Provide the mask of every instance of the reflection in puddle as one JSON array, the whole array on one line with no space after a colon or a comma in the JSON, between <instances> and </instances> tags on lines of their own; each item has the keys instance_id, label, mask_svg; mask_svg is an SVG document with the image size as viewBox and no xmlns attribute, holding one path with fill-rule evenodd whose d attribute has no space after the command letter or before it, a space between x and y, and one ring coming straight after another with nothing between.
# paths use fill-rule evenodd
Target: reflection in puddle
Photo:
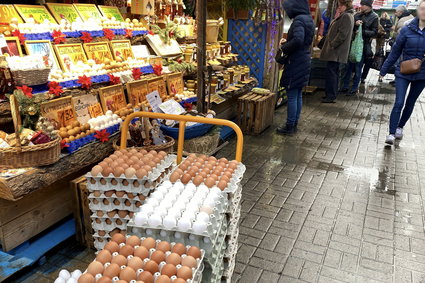
<instances>
[{"instance_id":1,"label":"reflection in puddle","mask_svg":"<svg viewBox=\"0 0 425 283\"><path fill-rule=\"evenodd\" d=\"M383 192L391 195L395 195L395 191L390 189L389 185L390 181L389 171L387 167L381 170L374 168L354 167L350 167L343 170L346 175L367 181L370 185L370 191L374 191Z\"/></svg>"}]
</instances>

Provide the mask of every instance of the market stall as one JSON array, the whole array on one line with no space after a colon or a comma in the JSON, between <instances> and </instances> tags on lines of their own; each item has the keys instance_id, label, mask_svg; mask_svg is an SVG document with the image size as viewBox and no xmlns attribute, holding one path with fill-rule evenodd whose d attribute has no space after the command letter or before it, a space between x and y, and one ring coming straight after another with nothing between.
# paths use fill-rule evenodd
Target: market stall
<instances>
[{"instance_id":1,"label":"market stall","mask_svg":"<svg viewBox=\"0 0 425 283\"><path fill-rule=\"evenodd\" d=\"M191 166L194 175L190 179L205 191L214 189L217 198L223 201L220 207L210 204L211 211L205 212L203 226L207 216L219 220L214 230L208 229L211 245L207 246L181 239L180 243L201 248L203 257L195 257L199 265L191 267L192 276L200 276L199 266L209 265L208 281L221 280L222 276L230 280L236 251L239 203L241 188L238 184L243 173L232 175L236 168L242 168L240 153L237 161L217 160L211 156L211 165L206 164L204 158L216 151L220 136L220 128L208 123L218 117L228 119L219 125L235 127L229 120L237 119L239 112L237 105L238 98L251 92L258 81L252 77L249 67L238 64L238 55L232 53L231 42L218 42L218 30L223 23L221 19L203 22L202 14L196 21L183 13L183 2L143 1L143 5L137 6L138 1L133 1L131 9L132 16L123 15L117 7L87 4L1 5L2 14L0 42L0 108L2 112L0 116L0 193L2 207L14 207L16 214L0 213L0 242L2 251L7 252L17 247L73 213L79 218L78 210L91 210L95 214L84 221L77 219L77 232L89 224L92 231L93 246L99 250L117 233L137 234L138 239L150 238L141 231L137 231L137 213L163 184L188 184L188 171L182 169L186 163L199 163L203 166ZM103 187L105 179L96 180L94 169L106 164L108 168L100 174L113 177L108 186L118 186L113 192L102 188L100 195L94 188L96 181ZM70 188L69 182L89 171L84 180L89 193L79 198ZM121 152L119 148L131 147L132 163L109 162ZM157 118L138 117L139 110L154 114L165 113L173 116ZM156 235L154 239L168 240L173 247L178 240ZM0 274L2 280L10 275L11 270ZM126 227L128 223L136 223L132 232ZM181 165L183 150L188 158ZM192 238L207 232L199 230ZM207 6L198 6L199 14ZM199 42L194 43L197 29ZM200 179L204 174L213 177ZM233 188L226 192L227 184ZM178 157L172 154L178 150ZM58 200L65 200L58 206ZM172 180L180 172L179 178ZM181 267L177 266L177 276Z\"/></svg>"}]
</instances>

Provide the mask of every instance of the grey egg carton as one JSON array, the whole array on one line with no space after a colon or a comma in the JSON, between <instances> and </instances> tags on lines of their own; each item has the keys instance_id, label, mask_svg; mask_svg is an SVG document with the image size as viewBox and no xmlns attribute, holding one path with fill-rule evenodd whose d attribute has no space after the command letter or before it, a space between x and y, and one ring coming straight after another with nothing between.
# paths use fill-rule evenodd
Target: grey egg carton
<instances>
[{"instance_id":1,"label":"grey egg carton","mask_svg":"<svg viewBox=\"0 0 425 283\"><path fill-rule=\"evenodd\" d=\"M240 185L239 184L238 188L232 196L230 198L230 194L227 196L229 196L228 199L229 203L228 212L231 213L235 208L236 207L240 204L242 196L242 186Z\"/></svg>"},{"instance_id":2,"label":"grey egg carton","mask_svg":"<svg viewBox=\"0 0 425 283\"><path fill-rule=\"evenodd\" d=\"M231 237L232 238L227 239L227 247L224 254L224 258L229 258L227 259L234 257L237 253L238 246L239 230L238 230L236 234Z\"/></svg>"},{"instance_id":3,"label":"grey egg carton","mask_svg":"<svg viewBox=\"0 0 425 283\"><path fill-rule=\"evenodd\" d=\"M102 211L124 210L132 211L133 212L137 212L142 204L138 197L137 199L139 200L123 198L117 198L111 197L109 198L98 198L90 199L89 206L90 210L93 211L104 210ZM104 200L108 200L108 204L104 204ZM99 200L97 204L93 203L97 200ZM130 202L130 205L125 204L126 202ZM119 201L119 204L116 204L115 201ZM139 205L137 205L137 202L139 202Z\"/></svg>"},{"instance_id":4,"label":"grey egg carton","mask_svg":"<svg viewBox=\"0 0 425 283\"><path fill-rule=\"evenodd\" d=\"M128 220L123 220L119 218L117 219L111 219L107 218L105 219L98 219L99 220L101 221L101 223L97 223L96 221L97 219L95 220L92 221L92 228L96 231L97 229L97 231L101 230L110 232L117 228L123 230L127 230L127 226ZM110 224L107 224L107 220L109 220L113 223ZM117 224L117 222L118 220L122 222L122 224Z\"/></svg>"},{"instance_id":5,"label":"grey egg carton","mask_svg":"<svg viewBox=\"0 0 425 283\"><path fill-rule=\"evenodd\" d=\"M105 195L106 191L97 191L101 193L100 196L95 196L95 192L91 192L89 195L89 200L100 199L107 199L109 198L121 200L139 201L142 202L146 199L147 195L143 194L142 192L135 194L131 197L128 196L128 194L133 194L125 191L118 191L126 193L122 196L117 196L114 192L111 196L107 196ZM139 196L142 195L142 198Z\"/></svg>"}]
</instances>

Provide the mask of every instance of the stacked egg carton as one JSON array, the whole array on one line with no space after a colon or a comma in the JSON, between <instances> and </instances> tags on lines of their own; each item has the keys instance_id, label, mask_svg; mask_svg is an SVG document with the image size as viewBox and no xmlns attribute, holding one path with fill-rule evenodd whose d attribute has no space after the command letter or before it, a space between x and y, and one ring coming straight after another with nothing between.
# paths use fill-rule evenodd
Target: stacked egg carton
<instances>
[{"instance_id":1,"label":"stacked egg carton","mask_svg":"<svg viewBox=\"0 0 425 283\"><path fill-rule=\"evenodd\" d=\"M136 280L145 282L166 283L200 283L202 280L204 264L203 263L205 252L197 246L183 245L185 244L158 240L151 238L140 238L136 236L125 236L118 233L113 236L110 242L106 244L104 249L98 252L95 260L88 265L88 267L84 273L78 270L70 273L66 270L61 270L55 283L88 283L95 282L99 283L114 282L121 280L125 282L136 282Z\"/></svg>"},{"instance_id":2,"label":"stacked egg carton","mask_svg":"<svg viewBox=\"0 0 425 283\"><path fill-rule=\"evenodd\" d=\"M148 152L144 150L128 149L118 151L95 166L86 176L88 180L88 187L90 192L89 199L89 207L92 212L92 226L94 230L95 248L102 249L108 239L117 233L125 233L127 229L127 224L152 190L168 176L172 169L176 157L163 152L158 153L154 151Z\"/></svg>"}]
</instances>

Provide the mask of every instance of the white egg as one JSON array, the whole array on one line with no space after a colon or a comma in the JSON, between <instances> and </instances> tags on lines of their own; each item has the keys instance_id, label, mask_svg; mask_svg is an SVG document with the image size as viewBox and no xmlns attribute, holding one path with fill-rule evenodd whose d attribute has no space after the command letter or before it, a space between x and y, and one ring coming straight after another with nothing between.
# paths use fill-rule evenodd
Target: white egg
<instances>
[{"instance_id":1,"label":"white egg","mask_svg":"<svg viewBox=\"0 0 425 283\"><path fill-rule=\"evenodd\" d=\"M154 211L154 207L152 205L148 204L144 204L143 206L142 204L141 211L141 212L145 212L147 214L152 213Z\"/></svg>"},{"instance_id":2,"label":"white egg","mask_svg":"<svg viewBox=\"0 0 425 283\"><path fill-rule=\"evenodd\" d=\"M56 283L66 283L66 279L61 278L63 277L59 277L53 282Z\"/></svg>"},{"instance_id":3,"label":"white egg","mask_svg":"<svg viewBox=\"0 0 425 283\"><path fill-rule=\"evenodd\" d=\"M155 228L161 225L162 223L162 217L159 215L155 213L156 214L153 214L149 217L148 222L148 223L150 227Z\"/></svg>"},{"instance_id":4,"label":"white egg","mask_svg":"<svg viewBox=\"0 0 425 283\"><path fill-rule=\"evenodd\" d=\"M166 215L167 215L167 209L165 207L159 206L155 208L155 214L157 214L163 217Z\"/></svg>"},{"instance_id":5,"label":"white egg","mask_svg":"<svg viewBox=\"0 0 425 283\"><path fill-rule=\"evenodd\" d=\"M190 200L186 197L180 196L177 200L177 202L181 202L187 204L189 201Z\"/></svg>"},{"instance_id":6,"label":"white egg","mask_svg":"<svg viewBox=\"0 0 425 283\"><path fill-rule=\"evenodd\" d=\"M186 204L184 203L176 203L174 204L176 205L172 206L180 211L182 211L186 208Z\"/></svg>"},{"instance_id":7,"label":"white egg","mask_svg":"<svg viewBox=\"0 0 425 283\"><path fill-rule=\"evenodd\" d=\"M216 205L216 203L214 199L212 198L206 198L203 203L205 205L203 206L215 207Z\"/></svg>"},{"instance_id":8,"label":"white egg","mask_svg":"<svg viewBox=\"0 0 425 283\"><path fill-rule=\"evenodd\" d=\"M156 190L153 194L152 192L151 198L153 198L159 201L163 200L164 196L164 194L160 191Z\"/></svg>"},{"instance_id":9,"label":"white egg","mask_svg":"<svg viewBox=\"0 0 425 283\"><path fill-rule=\"evenodd\" d=\"M59 272L59 277L64 278L62 279L68 280L71 276L69 272L66 270L64 269Z\"/></svg>"},{"instance_id":10,"label":"white egg","mask_svg":"<svg viewBox=\"0 0 425 283\"><path fill-rule=\"evenodd\" d=\"M198 221L198 220L193 223L193 231L198 234L201 234L207 231L207 228L208 226L206 222Z\"/></svg>"},{"instance_id":11,"label":"white egg","mask_svg":"<svg viewBox=\"0 0 425 283\"><path fill-rule=\"evenodd\" d=\"M159 201L155 198L149 198L146 202L146 204L148 204L154 207L157 207L159 205Z\"/></svg>"},{"instance_id":12,"label":"white egg","mask_svg":"<svg viewBox=\"0 0 425 283\"><path fill-rule=\"evenodd\" d=\"M188 183L185 188L185 190L195 191L196 190L196 186L192 183Z\"/></svg>"},{"instance_id":13,"label":"white egg","mask_svg":"<svg viewBox=\"0 0 425 283\"><path fill-rule=\"evenodd\" d=\"M210 218L209 214L208 214L205 212L200 212L197 216L196 218L198 222L199 221L200 221L208 223L210 220Z\"/></svg>"},{"instance_id":14,"label":"white egg","mask_svg":"<svg viewBox=\"0 0 425 283\"><path fill-rule=\"evenodd\" d=\"M113 114L112 116L114 120L118 119L120 117L116 114Z\"/></svg>"},{"instance_id":15,"label":"white egg","mask_svg":"<svg viewBox=\"0 0 425 283\"><path fill-rule=\"evenodd\" d=\"M172 229L176 227L177 221L176 222L176 217L172 215L167 215L163 220L163 226L167 229Z\"/></svg>"},{"instance_id":16,"label":"white egg","mask_svg":"<svg viewBox=\"0 0 425 283\"><path fill-rule=\"evenodd\" d=\"M73 278L78 280L79 278L82 274L82 273L81 271L77 269L78 270L73 271L71 275L72 277Z\"/></svg>"},{"instance_id":17,"label":"white egg","mask_svg":"<svg viewBox=\"0 0 425 283\"><path fill-rule=\"evenodd\" d=\"M209 206L203 206L200 208L200 212L206 212L208 214L212 214L214 210Z\"/></svg>"},{"instance_id":18,"label":"white egg","mask_svg":"<svg viewBox=\"0 0 425 283\"><path fill-rule=\"evenodd\" d=\"M198 192L200 192L204 194L205 196L209 193L210 189L205 186L200 186L197 191Z\"/></svg>"},{"instance_id":19,"label":"white egg","mask_svg":"<svg viewBox=\"0 0 425 283\"><path fill-rule=\"evenodd\" d=\"M214 193L220 195L222 194L222 192L218 187L214 186L214 187L210 189L210 193Z\"/></svg>"},{"instance_id":20,"label":"white egg","mask_svg":"<svg viewBox=\"0 0 425 283\"><path fill-rule=\"evenodd\" d=\"M180 217L182 213L182 210L179 208L173 207L168 210L168 215L172 215L178 217Z\"/></svg>"},{"instance_id":21,"label":"white egg","mask_svg":"<svg viewBox=\"0 0 425 283\"><path fill-rule=\"evenodd\" d=\"M174 184L173 189L177 189L181 191L185 188L184 184L179 181ZM165 186L165 183L164 184Z\"/></svg>"},{"instance_id":22,"label":"white egg","mask_svg":"<svg viewBox=\"0 0 425 283\"><path fill-rule=\"evenodd\" d=\"M77 280L73 278L71 278L67 280L66 283L77 283Z\"/></svg>"},{"instance_id":23,"label":"white egg","mask_svg":"<svg viewBox=\"0 0 425 283\"><path fill-rule=\"evenodd\" d=\"M110 110L109 110L105 113L107 117L108 116L112 116L113 114L114 113Z\"/></svg>"},{"instance_id":24,"label":"white egg","mask_svg":"<svg viewBox=\"0 0 425 283\"><path fill-rule=\"evenodd\" d=\"M189 220L190 222L194 221L196 217L194 212L189 211L185 211L182 216L181 218L183 218Z\"/></svg>"},{"instance_id":25,"label":"white egg","mask_svg":"<svg viewBox=\"0 0 425 283\"><path fill-rule=\"evenodd\" d=\"M179 220L177 226L179 230L184 232L189 230L192 226L191 220L190 222L188 219L182 218L180 219Z\"/></svg>"},{"instance_id":26,"label":"white egg","mask_svg":"<svg viewBox=\"0 0 425 283\"><path fill-rule=\"evenodd\" d=\"M146 225L146 224L148 220L148 214L144 212L138 212L140 213L136 213L134 221L136 225L141 226Z\"/></svg>"},{"instance_id":27,"label":"white egg","mask_svg":"<svg viewBox=\"0 0 425 283\"><path fill-rule=\"evenodd\" d=\"M163 200L160 205L162 207L167 208L165 209L170 209L173 205L173 203L167 200Z\"/></svg>"},{"instance_id":28,"label":"white egg","mask_svg":"<svg viewBox=\"0 0 425 283\"><path fill-rule=\"evenodd\" d=\"M201 184L198 188L198 190L205 190L205 189L209 190L207 186L203 184Z\"/></svg>"}]
</instances>

